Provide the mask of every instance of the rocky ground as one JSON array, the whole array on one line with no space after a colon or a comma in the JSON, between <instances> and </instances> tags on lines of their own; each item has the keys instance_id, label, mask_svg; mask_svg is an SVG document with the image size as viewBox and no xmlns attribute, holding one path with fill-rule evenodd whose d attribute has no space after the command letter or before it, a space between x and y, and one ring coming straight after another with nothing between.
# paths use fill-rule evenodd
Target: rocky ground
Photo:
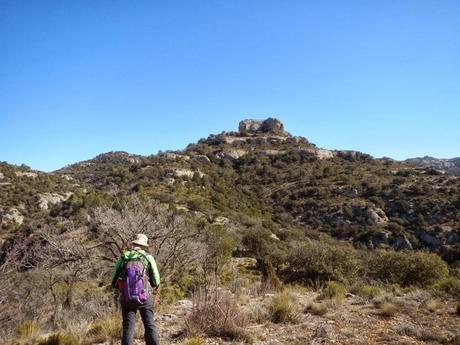
<instances>
[{"instance_id":1,"label":"rocky ground","mask_svg":"<svg viewBox=\"0 0 460 345\"><path fill-rule=\"evenodd\" d=\"M315 311L309 312L305 311L312 302L316 303L318 294L314 292L293 292L299 308L296 319L288 323L274 323L269 320L260 323L254 320L250 321L246 329L255 344L360 344L460 344L460 318L454 313L455 301L440 301L432 299L426 292L415 291L397 296L389 295L376 297L371 300L349 294L347 298L341 301L323 301L328 310L322 315L315 315ZM187 344L187 339L177 340L176 337L184 327L184 319L193 306L191 300L182 300L157 315L157 322L160 329L163 344ZM238 299L241 306L249 315L268 306L273 298L273 294L258 296L239 295ZM225 340L218 338L209 338L202 336L202 344L237 344L242 342ZM394 309L384 310L378 306L389 299ZM142 337L142 328L138 327L137 336ZM143 340L138 338L136 344L143 344Z\"/></svg>"}]
</instances>

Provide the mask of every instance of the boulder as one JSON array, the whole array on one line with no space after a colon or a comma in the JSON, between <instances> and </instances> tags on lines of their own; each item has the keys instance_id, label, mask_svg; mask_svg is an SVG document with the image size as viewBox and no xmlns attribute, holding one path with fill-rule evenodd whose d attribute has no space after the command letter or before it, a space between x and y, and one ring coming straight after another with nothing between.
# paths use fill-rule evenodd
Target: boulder
<instances>
[{"instance_id":1,"label":"boulder","mask_svg":"<svg viewBox=\"0 0 460 345\"><path fill-rule=\"evenodd\" d=\"M262 124L263 121L261 120L248 119L241 121L239 124L239 131L240 133L257 132L261 128Z\"/></svg>"},{"instance_id":2,"label":"boulder","mask_svg":"<svg viewBox=\"0 0 460 345\"><path fill-rule=\"evenodd\" d=\"M374 208L366 208L364 212L368 220L372 223L376 225L382 225L387 224L389 220L385 213L382 209L378 208L372 209Z\"/></svg>"},{"instance_id":3,"label":"boulder","mask_svg":"<svg viewBox=\"0 0 460 345\"><path fill-rule=\"evenodd\" d=\"M5 177L3 173L0 172L0 179L4 179L4 177Z\"/></svg>"},{"instance_id":4,"label":"boulder","mask_svg":"<svg viewBox=\"0 0 460 345\"><path fill-rule=\"evenodd\" d=\"M228 223L229 223L230 220L227 218L223 216L218 216L214 219L213 224L224 225Z\"/></svg>"},{"instance_id":5,"label":"boulder","mask_svg":"<svg viewBox=\"0 0 460 345\"><path fill-rule=\"evenodd\" d=\"M24 216L15 208L11 208L8 213L4 214L1 218L1 223L4 224L8 224L15 223L18 225L22 225L24 220Z\"/></svg>"}]
</instances>

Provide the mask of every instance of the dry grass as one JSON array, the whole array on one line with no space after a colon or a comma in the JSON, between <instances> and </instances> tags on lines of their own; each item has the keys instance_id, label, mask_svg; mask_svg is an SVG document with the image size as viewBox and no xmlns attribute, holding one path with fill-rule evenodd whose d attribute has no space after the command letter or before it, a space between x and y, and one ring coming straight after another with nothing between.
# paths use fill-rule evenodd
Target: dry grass
<instances>
[{"instance_id":1,"label":"dry grass","mask_svg":"<svg viewBox=\"0 0 460 345\"><path fill-rule=\"evenodd\" d=\"M299 310L298 305L295 298L293 294L289 289L285 289L285 290L281 292L274 296L271 302L269 309L271 320L275 323L294 323L298 321L299 314Z\"/></svg>"},{"instance_id":2,"label":"dry grass","mask_svg":"<svg viewBox=\"0 0 460 345\"><path fill-rule=\"evenodd\" d=\"M321 299L334 299L339 301L344 299L345 295L346 289L344 285L338 282L332 281L331 281L327 283L327 284L321 292L318 298Z\"/></svg>"},{"instance_id":3,"label":"dry grass","mask_svg":"<svg viewBox=\"0 0 460 345\"><path fill-rule=\"evenodd\" d=\"M35 335L39 330L39 325L37 321L36 320L32 320L32 321L25 322L20 324L16 326L16 331L17 335L21 338L29 338Z\"/></svg>"},{"instance_id":4,"label":"dry grass","mask_svg":"<svg viewBox=\"0 0 460 345\"><path fill-rule=\"evenodd\" d=\"M433 313L434 312L438 311L442 306L442 305L438 300L430 299L431 300L427 300L424 304L425 307L428 311Z\"/></svg>"},{"instance_id":5,"label":"dry grass","mask_svg":"<svg viewBox=\"0 0 460 345\"><path fill-rule=\"evenodd\" d=\"M120 317L114 317L109 319L98 321L90 325L88 330L87 335L93 342L104 342L104 341L116 338L120 338L122 331L122 326Z\"/></svg>"},{"instance_id":6,"label":"dry grass","mask_svg":"<svg viewBox=\"0 0 460 345\"><path fill-rule=\"evenodd\" d=\"M324 303L318 303L311 301L306 305L305 312L308 313L321 316L327 313L328 312L328 308L326 304Z\"/></svg>"}]
</instances>

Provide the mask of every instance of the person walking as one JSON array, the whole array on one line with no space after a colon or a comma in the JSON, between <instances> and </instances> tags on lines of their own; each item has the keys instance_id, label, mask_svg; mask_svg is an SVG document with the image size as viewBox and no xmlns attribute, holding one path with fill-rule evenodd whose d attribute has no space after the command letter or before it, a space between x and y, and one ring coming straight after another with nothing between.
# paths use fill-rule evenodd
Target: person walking
<instances>
[{"instance_id":1,"label":"person walking","mask_svg":"<svg viewBox=\"0 0 460 345\"><path fill-rule=\"evenodd\" d=\"M111 283L112 287L120 290L120 302L122 314L122 325L123 329L122 340L122 345L133 345L134 340L136 311L139 311L143 322L145 332L144 337L146 345L159 345L159 335L154 320L154 300L152 295L156 292L160 284L160 278L154 257L147 253L148 245L148 237L144 234L137 234L135 239L132 242L132 249L125 252L116 262L113 268L111 278Z\"/></svg>"}]
</instances>

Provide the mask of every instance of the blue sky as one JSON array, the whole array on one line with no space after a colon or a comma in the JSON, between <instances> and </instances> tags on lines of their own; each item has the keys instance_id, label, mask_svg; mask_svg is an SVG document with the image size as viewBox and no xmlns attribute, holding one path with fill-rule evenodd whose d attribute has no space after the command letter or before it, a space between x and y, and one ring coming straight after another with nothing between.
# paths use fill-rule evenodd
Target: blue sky
<instances>
[{"instance_id":1,"label":"blue sky","mask_svg":"<svg viewBox=\"0 0 460 345\"><path fill-rule=\"evenodd\" d=\"M47 171L112 150L124 150L132 153L151 154L159 150L180 149L208 134L237 129L239 119L278 116L292 134L304 136L321 147L332 149L356 149L378 157L389 156L397 159L425 155L448 158L460 155L460 1L379 1L237 0L195 1L39 0L0 0L0 160Z\"/></svg>"}]
</instances>

